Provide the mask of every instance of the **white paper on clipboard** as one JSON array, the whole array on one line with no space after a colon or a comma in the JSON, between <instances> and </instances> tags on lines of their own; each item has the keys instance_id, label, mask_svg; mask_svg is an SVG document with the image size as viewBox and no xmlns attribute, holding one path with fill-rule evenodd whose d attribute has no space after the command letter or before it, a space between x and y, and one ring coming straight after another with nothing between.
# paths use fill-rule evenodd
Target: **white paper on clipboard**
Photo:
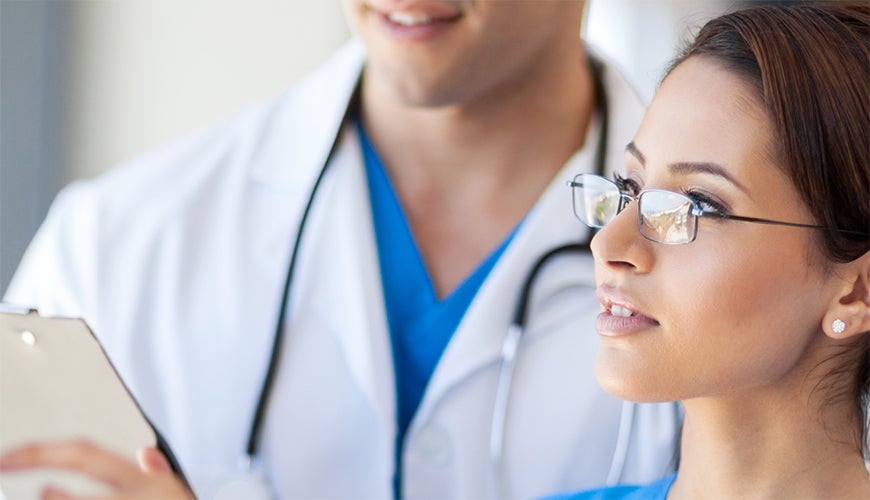
<instances>
[{"instance_id":1,"label":"white paper on clipboard","mask_svg":"<svg viewBox=\"0 0 870 500\"><path fill-rule=\"evenodd\" d=\"M157 435L115 371L98 342L84 321L76 319L42 317L34 311L24 314L0 312L0 453L26 443L76 439L88 439L135 462L137 449L157 446ZM80 475L58 470L43 469L37 471L0 473L0 496L8 499L37 498L46 484L52 484L77 494L98 495L105 492L105 486Z\"/></svg>"}]
</instances>

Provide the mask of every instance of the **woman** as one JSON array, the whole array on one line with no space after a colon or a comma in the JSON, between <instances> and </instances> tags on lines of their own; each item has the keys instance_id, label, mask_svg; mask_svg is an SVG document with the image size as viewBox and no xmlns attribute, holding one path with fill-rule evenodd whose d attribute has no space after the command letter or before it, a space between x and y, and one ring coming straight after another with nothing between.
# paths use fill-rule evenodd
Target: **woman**
<instances>
[{"instance_id":1,"label":"woman","mask_svg":"<svg viewBox=\"0 0 870 500\"><path fill-rule=\"evenodd\" d=\"M678 473L646 488L619 487L580 494L594 497L743 498L870 498L870 476L867 471L868 333L870 329L870 62L870 7L839 4L821 6L763 7L736 12L710 21L673 65L657 93L633 141L626 147L626 173L614 181L582 174L572 182L576 215L590 226L603 227L592 242L602 312L596 323L602 342L596 362L596 376L607 391L633 401L683 400L686 411Z\"/></svg>"}]
</instances>

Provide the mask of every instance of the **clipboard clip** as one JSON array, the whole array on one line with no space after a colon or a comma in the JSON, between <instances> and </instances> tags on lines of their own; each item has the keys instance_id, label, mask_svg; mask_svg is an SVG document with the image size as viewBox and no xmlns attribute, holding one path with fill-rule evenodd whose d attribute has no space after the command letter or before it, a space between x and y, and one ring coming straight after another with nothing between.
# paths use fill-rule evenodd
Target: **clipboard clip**
<instances>
[{"instance_id":1,"label":"clipboard clip","mask_svg":"<svg viewBox=\"0 0 870 500\"><path fill-rule=\"evenodd\" d=\"M39 315L38 309L36 308L14 304L0 302L0 313L23 314L30 314Z\"/></svg>"}]
</instances>

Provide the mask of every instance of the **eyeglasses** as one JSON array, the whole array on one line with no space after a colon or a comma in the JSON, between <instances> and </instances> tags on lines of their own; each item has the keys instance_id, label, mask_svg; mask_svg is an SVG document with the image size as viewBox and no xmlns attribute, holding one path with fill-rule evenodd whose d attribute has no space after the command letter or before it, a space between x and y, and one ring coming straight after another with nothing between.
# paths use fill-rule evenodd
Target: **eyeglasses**
<instances>
[{"instance_id":1,"label":"eyeglasses","mask_svg":"<svg viewBox=\"0 0 870 500\"><path fill-rule=\"evenodd\" d=\"M603 177L591 174L579 174L566 184L573 190L573 208L575 216L583 223L593 228L601 228L612 220L627 206L629 201L636 201L638 206L638 224L640 232L644 237L652 241L671 245L686 244L695 240L698 228L698 220L702 215L723 219L843 232L870 236L868 233L766 219L725 214L715 210L704 209L700 202L684 194L658 189L643 190L636 196L624 192L617 183Z\"/></svg>"}]
</instances>

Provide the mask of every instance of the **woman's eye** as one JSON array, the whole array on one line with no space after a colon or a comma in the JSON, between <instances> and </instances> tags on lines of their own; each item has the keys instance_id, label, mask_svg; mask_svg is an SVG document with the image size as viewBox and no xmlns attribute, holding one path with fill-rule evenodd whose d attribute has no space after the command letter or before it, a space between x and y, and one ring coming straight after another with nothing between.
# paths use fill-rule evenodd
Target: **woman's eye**
<instances>
[{"instance_id":1,"label":"woman's eye","mask_svg":"<svg viewBox=\"0 0 870 500\"><path fill-rule=\"evenodd\" d=\"M618 174L614 174L614 181L622 193L628 194L632 196L636 196L640 193L641 189L637 182L631 179L625 178Z\"/></svg>"},{"instance_id":2,"label":"woman's eye","mask_svg":"<svg viewBox=\"0 0 870 500\"><path fill-rule=\"evenodd\" d=\"M728 209L721 203L715 200L708 195L692 191L690 191L685 193L689 198L693 200L705 213L713 215L728 215Z\"/></svg>"}]
</instances>

